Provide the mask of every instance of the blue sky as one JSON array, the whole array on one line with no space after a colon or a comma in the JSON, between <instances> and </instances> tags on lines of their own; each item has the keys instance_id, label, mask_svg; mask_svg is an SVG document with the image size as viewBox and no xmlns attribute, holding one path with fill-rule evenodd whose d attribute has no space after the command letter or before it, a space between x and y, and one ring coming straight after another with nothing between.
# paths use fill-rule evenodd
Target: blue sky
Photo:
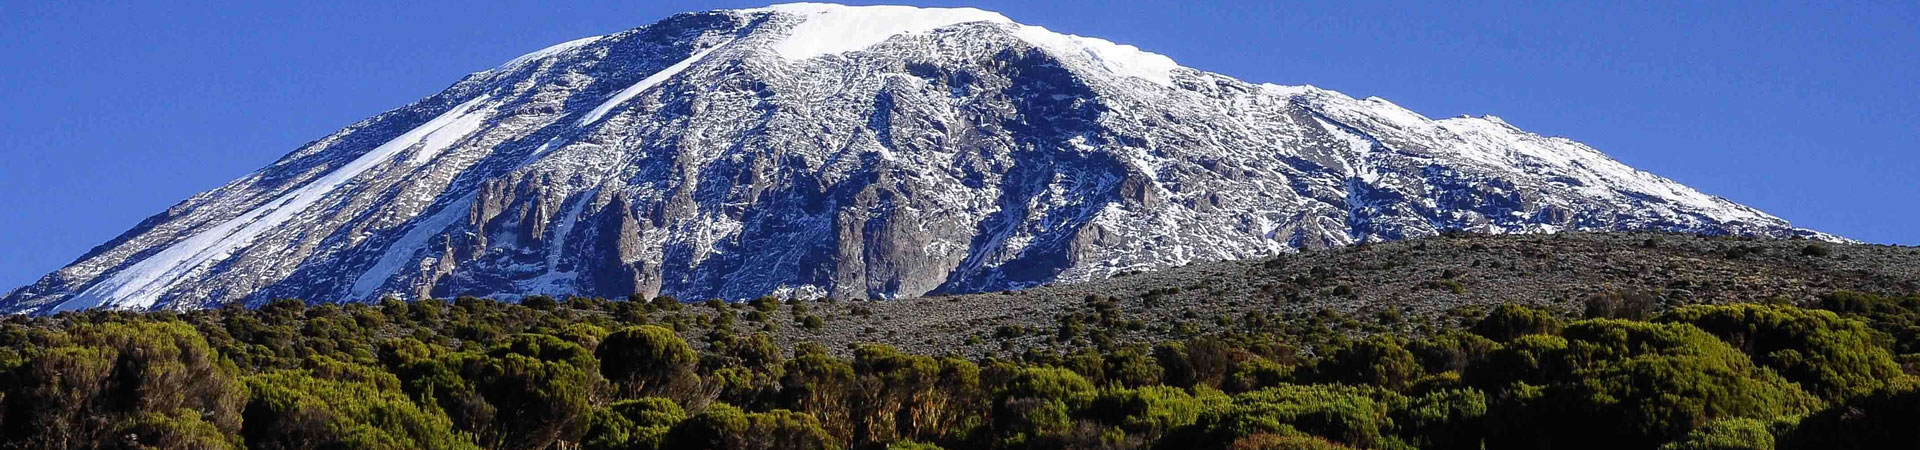
<instances>
[{"instance_id":1,"label":"blue sky","mask_svg":"<svg viewBox=\"0 0 1920 450\"><path fill-rule=\"evenodd\" d=\"M1579 139L1633 166L1784 217L1795 224L1876 243L1920 244L1920 3L1911 2L1475 2L1057 2L985 1L920 4L982 7L1028 24L1140 46L1193 67L1256 82L1311 84L1360 97L1377 95L1431 117L1492 113L1530 131ZM0 169L0 291L29 282L184 198L242 176L309 141L360 119L437 92L462 76L554 43L641 26L680 11L759 6L765 2L362 2L150 2L132 5L0 0Z\"/></svg>"}]
</instances>

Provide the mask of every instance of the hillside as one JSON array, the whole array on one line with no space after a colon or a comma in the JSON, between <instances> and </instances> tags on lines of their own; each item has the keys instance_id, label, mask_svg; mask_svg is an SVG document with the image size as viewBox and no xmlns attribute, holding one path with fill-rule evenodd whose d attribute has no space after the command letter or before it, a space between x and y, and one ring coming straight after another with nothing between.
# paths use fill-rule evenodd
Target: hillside
<instances>
[{"instance_id":1,"label":"hillside","mask_svg":"<svg viewBox=\"0 0 1920 450\"><path fill-rule=\"evenodd\" d=\"M1896 449L1920 439L1920 326L1914 248L1656 234L1569 234L1551 236L1448 236L1250 261L1218 263L1017 292L894 301L786 302L771 298L742 303L528 297L518 304L473 298L347 305L280 300L261 306L143 313L103 309L0 321L0 448L79 449L401 448L550 450L785 449L1657 449Z\"/></svg>"},{"instance_id":2,"label":"hillside","mask_svg":"<svg viewBox=\"0 0 1920 450\"><path fill-rule=\"evenodd\" d=\"M832 349L853 342L878 342L931 353L991 354L1002 349L992 333L1001 326L1028 327L1042 335L1015 338L1016 348L1055 348L1048 338L1066 316L1098 316L1093 304L1110 302L1119 320L1148 324L1144 330L1107 330L1113 339L1151 341L1220 331L1219 318L1243 321L1250 313L1272 315L1280 323L1294 323L1325 310L1373 322L1384 313L1403 318L1399 325L1375 330L1415 331L1420 323L1445 328L1450 312L1507 303L1533 305L1577 316L1593 296L1645 299L1663 310L1677 305L1767 301L1777 298L1801 304L1838 289L1903 295L1920 291L1920 248L1911 247L1657 233L1564 233L1549 235L1497 235L1453 234L1400 242L1378 243L1251 260L1204 263L1089 282L1054 285L1018 291L869 302L809 304L821 316L834 318L818 333L784 327L778 337L826 342ZM1085 346L1085 337L1064 347Z\"/></svg>"}]
</instances>

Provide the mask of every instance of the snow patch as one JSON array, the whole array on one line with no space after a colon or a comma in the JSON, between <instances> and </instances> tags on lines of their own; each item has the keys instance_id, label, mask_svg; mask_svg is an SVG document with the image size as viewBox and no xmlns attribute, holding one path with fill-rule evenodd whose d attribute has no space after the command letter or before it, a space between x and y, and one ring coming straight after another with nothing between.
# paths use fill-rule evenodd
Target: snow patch
<instances>
[{"instance_id":1,"label":"snow patch","mask_svg":"<svg viewBox=\"0 0 1920 450\"><path fill-rule=\"evenodd\" d=\"M774 45L773 49L783 58L790 60L801 60L819 56L862 50L901 34L919 34L959 23L982 22L1013 23L1010 19L998 13L971 8L923 8L904 6L851 6L822 3L793 3L746 10L741 12L775 12L800 16L804 21L792 27L787 37Z\"/></svg>"},{"instance_id":2,"label":"snow patch","mask_svg":"<svg viewBox=\"0 0 1920 450\"><path fill-rule=\"evenodd\" d=\"M1080 58L1100 68L1117 75L1139 78L1162 86L1173 87L1172 70L1182 67L1169 57L1141 50L1134 46L1115 43L1101 39L1054 32L1040 26L1020 25L1015 31L1016 36L1058 57L1065 58Z\"/></svg>"},{"instance_id":3,"label":"snow patch","mask_svg":"<svg viewBox=\"0 0 1920 450\"><path fill-rule=\"evenodd\" d=\"M362 155L307 184L225 222L181 240L161 251L119 271L55 307L54 312L106 306L120 308L150 308L160 296L188 277L188 273L226 259L258 237L271 231L321 200L328 194L359 175L423 141L430 135L465 117L490 97L484 95L466 102Z\"/></svg>"},{"instance_id":4,"label":"snow patch","mask_svg":"<svg viewBox=\"0 0 1920 450\"><path fill-rule=\"evenodd\" d=\"M408 160L409 165L418 165L428 161L461 140L478 130L492 114L491 109L482 111L468 111L455 119L435 129L423 138L421 147L414 152Z\"/></svg>"},{"instance_id":5,"label":"snow patch","mask_svg":"<svg viewBox=\"0 0 1920 450\"><path fill-rule=\"evenodd\" d=\"M545 289L560 291L572 288L572 283L578 278L575 270L562 271L559 268L567 247L567 240L587 204L593 200L594 192L584 192L575 200L558 222L554 222L555 228L546 249L546 264L543 274L535 279L531 286L535 289L527 292L541 292Z\"/></svg>"},{"instance_id":6,"label":"snow patch","mask_svg":"<svg viewBox=\"0 0 1920 450\"><path fill-rule=\"evenodd\" d=\"M544 48L515 58L497 67L492 71L515 68L528 63L573 50L603 39L606 36L591 36L583 38L565 42Z\"/></svg>"},{"instance_id":7,"label":"snow patch","mask_svg":"<svg viewBox=\"0 0 1920 450\"><path fill-rule=\"evenodd\" d=\"M1497 116L1451 118L1437 121L1438 125L1457 135L1461 140L1482 148L1503 150L1511 155L1521 156L1534 162L1551 166L1581 179L1590 194L1617 198L1629 196L1625 191L1650 195L1685 206L1687 210L1724 222L1746 221L1757 222L1778 221L1773 216L1708 195L1689 187L1625 165L1592 148L1568 140L1547 138L1519 130Z\"/></svg>"},{"instance_id":8,"label":"snow patch","mask_svg":"<svg viewBox=\"0 0 1920 450\"><path fill-rule=\"evenodd\" d=\"M373 294L391 278L422 249L426 247L429 239L437 235L468 215L474 195L467 194L425 219L418 222L399 239L389 246L372 267L358 277L351 288L350 299L362 300L371 299Z\"/></svg>"},{"instance_id":9,"label":"snow patch","mask_svg":"<svg viewBox=\"0 0 1920 450\"><path fill-rule=\"evenodd\" d=\"M1263 93L1280 97L1292 97L1321 91L1323 90L1311 85L1282 85L1270 83L1263 83L1258 86Z\"/></svg>"},{"instance_id":10,"label":"snow patch","mask_svg":"<svg viewBox=\"0 0 1920 450\"><path fill-rule=\"evenodd\" d=\"M1383 119L1391 125L1402 129L1426 131L1436 126L1431 119L1379 97L1369 97L1363 100L1371 105L1370 112L1378 118Z\"/></svg>"},{"instance_id":11,"label":"snow patch","mask_svg":"<svg viewBox=\"0 0 1920 450\"><path fill-rule=\"evenodd\" d=\"M613 109L648 89L662 83L685 70L712 52L729 44L730 40L697 52L682 60L657 72L622 90L609 99L594 108L575 125L579 126L585 126L598 120Z\"/></svg>"},{"instance_id":12,"label":"snow patch","mask_svg":"<svg viewBox=\"0 0 1920 450\"><path fill-rule=\"evenodd\" d=\"M1168 57L1102 39L1053 32L1043 27L1017 24L1000 13L971 8L924 8L904 6L851 6L822 3L793 3L746 10L742 12L775 12L799 16L804 21L792 27L787 37L772 46L778 55L789 60L799 60L866 49L899 35L922 34L941 28L964 23L985 22L1012 25L1015 36L1057 57L1082 60L1113 74L1138 78L1171 88L1171 71L1181 66Z\"/></svg>"}]
</instances>

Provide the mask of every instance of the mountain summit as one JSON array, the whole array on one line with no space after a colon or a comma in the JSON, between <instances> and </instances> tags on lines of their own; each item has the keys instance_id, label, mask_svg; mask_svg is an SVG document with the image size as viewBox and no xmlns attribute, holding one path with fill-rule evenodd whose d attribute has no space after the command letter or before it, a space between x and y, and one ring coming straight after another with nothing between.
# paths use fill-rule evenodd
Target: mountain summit
<instances>
[{"instance_id":1,"label":"mountain summit","mask_svg":"<svg viewBox=\"0 0 1920 450\"><path fill-rule=\"evenodd\" d=\"M808 4L682 14L634 30L562 43L468 76L441 93L357 123L298 149L262 170L181 202L42 279L0 298L0 311L42 313L88 308L183 309L293 297L322 301L367 301L383 297L666 294L691 299L788 295L883 298L1006 289L1141 270L1463 230L1496 233L1637 230L1832 238L1633 168L1572 140L1530 134L1491 116L1433 120L1378 98L1357 99L1316 87L1255 84L1185 67L1135 47L1023 25L986 10Z\"/></svg>"}]
</instances>

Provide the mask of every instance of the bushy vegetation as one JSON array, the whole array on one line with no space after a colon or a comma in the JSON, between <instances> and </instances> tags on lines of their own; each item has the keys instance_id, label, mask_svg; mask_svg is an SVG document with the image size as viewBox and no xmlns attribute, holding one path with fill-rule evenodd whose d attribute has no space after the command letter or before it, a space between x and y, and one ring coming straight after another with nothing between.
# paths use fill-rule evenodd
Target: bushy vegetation
<instances>
[{"instance_id":1,"label":"bushy vegetation","mask_svg":"<svg viewBox=\"0 0 1920 450\"><path fill-rule=\"evenodd\" d=\"M1066 354L1037 351L980 359L914 354L876 343L832 349L801 341L785 349L764 333L734 335L734 321L763 322L784 306L771 300L688 308L673 300L534 299L518 304L472 299L310 306L290 299L262 306L179 313L83 312L43 318L13 317L0 324L0 448L305 449L917 449L958 448L1475 449L1653 449L1892 448L1920 443L1920 389L1901 363L1913 359L1920 300L1839 291L1812 305L1754 304L1680 306L1655 314L1625 313L1614 299L1579 318L1508 304L1433 333L1324 336L1309 342L1277 334L1227 333L1159 343L1118 343ZM1115 322L1093 315L1081 329L1003 332L1093 334ZM792 316L823 322L802 304L790 304Z\"/></svg>"}]
</instances>

